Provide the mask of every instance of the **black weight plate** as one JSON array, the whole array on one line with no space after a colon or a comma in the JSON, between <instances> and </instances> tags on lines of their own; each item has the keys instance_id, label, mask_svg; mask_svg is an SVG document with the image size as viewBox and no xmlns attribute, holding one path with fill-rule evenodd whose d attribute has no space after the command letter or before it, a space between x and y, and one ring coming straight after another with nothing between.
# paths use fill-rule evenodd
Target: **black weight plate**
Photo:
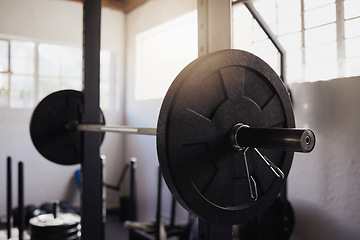
<instances>
[{"instance_id":1,"label":"black weight plate","mask_svg":"<svg viewBox=\"0 0 360 240\"><path fill-rule=\"evenodd\" d=\"M31 229L31 235L32 239L37 239L56 240L60 239L62 240L70 238L78 237L79 230L78 228L74 228L64 231L38 231Z\"/></svg>"},{"instance_id":2,"label":"black weight plate","mask_svg":"<svg viewBox=\"0 0 360 240\"><path fill-rule=\"evenodd\" d=\"M224 224L237 224L252 218L267 208L275 199L281 190L284 184L292 163L293 153L272 150L258 149L285 173L285 179L278 178L256 153L252 148L247 151L247 156L250 174L256 183L259 197L255 202L251 197L244 161L243 152L234 150L230 145L229 134L233 126L238 123L244 123L251 127L280 128L291 128L295 127L293 112L289 96L284 84L274 71L264 61L252 54L238 50L222 50L197 59L186 67L176 78L170 87L164 99L160 112L157 129L157 147L159 162L166 182L170 190L181 205L189 211L206 220Z\"/></svg>"},{"instance_id":3,"label":"black weight plate","mask_svg":"<svg viewBox=\"0 0 360 240\"><path fill-rule=\"evenodd\" d=\"M74 240L79 239L79 237L78 233L75 233L71 235L44 235L36 233L31 235L31 240Z\"/></svg>"},{"instance_id":4,"label":"black weight plate","mask_svg":"<svg viewBox=\"0 0 360 240\"><path fill-rule=\"evenodd\" d=\"M80 163L81 145L81 132L67 130L65 126L69 121L74 120L81 123L81 109L83 102L83 93L75 90L62 90L51 94L44 98L36 107L32 115L30 125L30 133L32 141L39 153L47 159L53 162L64 165L71 165ZM103 125L105 121L101 110L101 122ZM101 142L103 141L104 133L101 133Z\"/></svg>"}]
</instances>

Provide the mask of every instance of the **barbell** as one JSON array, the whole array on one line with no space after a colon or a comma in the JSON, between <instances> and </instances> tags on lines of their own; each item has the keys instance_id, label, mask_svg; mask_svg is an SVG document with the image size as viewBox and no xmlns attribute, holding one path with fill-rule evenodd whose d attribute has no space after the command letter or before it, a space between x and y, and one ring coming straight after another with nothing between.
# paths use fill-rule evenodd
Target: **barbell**
<instances>
[{"instance_id":1,"label":"barbell","mask_svg":"<svg viewBox=\"0 0 360 240\"><path fill-rule=\"evenodd\" d=\"M294 152L311 152L315 145L315 134L309 129L296 129L292 106L288 92L280 78L264 61L252 54L241 50L221 50L196 59L182 70L172 83L164 99L160 110L157 128L142 128L123 126L107 126L101 110L99 124L81 124L83 97L81 91L65 90L53 93L43 99L36 107L31 118L30 134L35 147L44 157L56 163L68 165L80 163L81 131L90 131L101 132L100 137L104 139L104 132L112 132L148 135L156 135L158 159L165 180L170 190L179 203L187 210L206 220L224 224L236 224L250 219L259 214L273 202L283 188L291 166Z\"/></svg>"}]
</instances>

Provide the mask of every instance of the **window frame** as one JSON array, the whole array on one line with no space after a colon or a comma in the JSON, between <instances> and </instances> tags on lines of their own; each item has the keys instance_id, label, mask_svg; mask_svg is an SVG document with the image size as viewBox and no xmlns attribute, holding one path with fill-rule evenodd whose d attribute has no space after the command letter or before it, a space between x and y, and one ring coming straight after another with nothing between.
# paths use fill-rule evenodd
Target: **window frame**
<instances>
[{"instance_id":1,"label":"window frame","mask_svg":"<svg viewBox=\"0 0 360 240\"><path fill-rule=\"evenodd\" d=\"M79 48L82 52L83 51L82 47L78 45L72 44L67 44L56 42L38 41L33 39L13 37L13 36L0 36L0 40L8 42L8 67L7 71L0 71L0 74L6 75L8 88L7 89L7 98L6 103L0 105L0 109L8 108L11 109L28 109L36 106L41 99L39 99L40 84L39 63L39 45L44 44L55 45L61 47ZM11 67L11 42L14 41L25 42L34 44L34 53L33 51L34 65L33 74L29 74L34 78L33 86L32 99L32 104L28 106L12 106L11 99L11 75L14 74ZM116 80L115 78L116 74L115 63L116 59L115 54L113 51L106 49L102 49L101 51L109 52L110 55L109 72L108 82L109 86L108 98L108 102L113 102L116 97L116 93L114 89L116 85ZM109 109L114 110L118 107L109 104L102 109ZM81 85L80 89L74 89L77 90L82 91L83 85L83 78L82 73L80 77ZM63 80L67 78L62 76ZM64 88L60 88L56 91L63 89ZM83 56L80 57L83 58Z\"/></svg>"}]
</instances>

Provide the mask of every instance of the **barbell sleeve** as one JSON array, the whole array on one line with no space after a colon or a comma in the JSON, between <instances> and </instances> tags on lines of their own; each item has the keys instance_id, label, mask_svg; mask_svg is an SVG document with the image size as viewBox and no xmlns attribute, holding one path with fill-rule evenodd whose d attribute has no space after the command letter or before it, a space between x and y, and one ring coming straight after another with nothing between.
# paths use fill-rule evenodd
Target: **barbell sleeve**
<instances>
[{"instance_id":1,"label":"barbell sleeve","mask_svg":"<svg viewBox=\"0 0 360 240\"><path fill-rule=\"evenodd\" d=\"M308 129L282 128L253 128L241 123L235 125L231 131L230 136L230 140L233 147L237 150L242 150L248 147L257 148L261 148L297 152L311 152L315 145L315 135L312 130Z\"/></svg>"}]
</instances>

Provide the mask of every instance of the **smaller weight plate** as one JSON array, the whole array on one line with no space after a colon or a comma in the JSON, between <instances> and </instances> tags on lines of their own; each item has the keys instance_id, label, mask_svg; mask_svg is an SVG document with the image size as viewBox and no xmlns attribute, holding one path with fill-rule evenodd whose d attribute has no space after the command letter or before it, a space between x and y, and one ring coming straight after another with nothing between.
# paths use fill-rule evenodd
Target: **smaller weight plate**
<instances>
[{"instance_id":1,"label":"smaller weight plate","mask_svg":"<svg viewBox=\"0 0 360 240\"><path fill-rule=\"evenodd\" d=\"M68 130L65 125L71 121L81 123L81 108L83 104L83 92L72 90L62 90L51 94L44 98L36 107L32 115L30 125L30 133L33 144L41 155L52 162L64 165L71 165L80 163L81 159L81 132ZM104 116L100 109L101 114L100 119L101 124L105 124ZM104 137L104 133L99 134L102 143Z\"/></svg>"}]
</instances>

